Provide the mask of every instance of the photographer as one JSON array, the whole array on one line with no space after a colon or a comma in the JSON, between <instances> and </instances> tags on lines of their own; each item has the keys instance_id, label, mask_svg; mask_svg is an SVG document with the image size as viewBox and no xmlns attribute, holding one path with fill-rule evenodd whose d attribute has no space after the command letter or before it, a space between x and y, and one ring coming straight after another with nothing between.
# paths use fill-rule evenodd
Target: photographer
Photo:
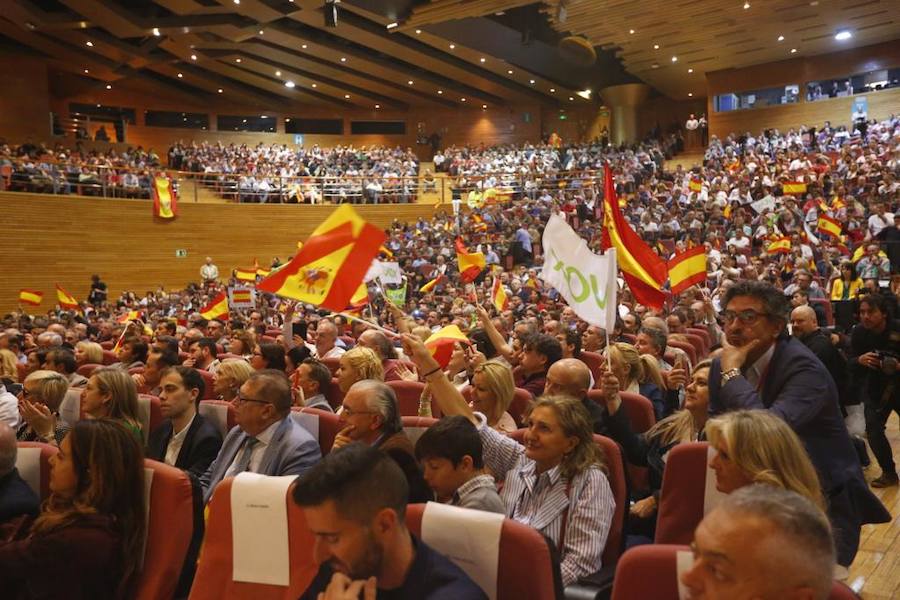
<instances>
[{"instance_id":1,"label":"photographer","mask_svg":"<svg viewBox=\"0 0 900 600\"><path fill-rule=\"evenodd\" d=\"M872 487L885 487L896 486L900 482L892 455L891 447L885 435L885 424L892 411L900 414L900 393L897 388L898 380L898 357L900 353L900 323L892 319L888 301L884 296L877 294L867 294L860 300L859 317L860 323L852 330L849 362L854 376L854 389L862 389L864 396L866 428L869 444L882 470L881 476L871 482Z\"/></svg>"}]
</instances>

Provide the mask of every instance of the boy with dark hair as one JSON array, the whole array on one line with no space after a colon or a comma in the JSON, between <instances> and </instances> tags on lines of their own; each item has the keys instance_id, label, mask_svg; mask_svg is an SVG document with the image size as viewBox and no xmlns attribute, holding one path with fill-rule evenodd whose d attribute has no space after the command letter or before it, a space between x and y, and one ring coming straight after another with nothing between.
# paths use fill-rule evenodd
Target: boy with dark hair
<instances>
[{"instance_id":1,"label":"boy with dark hair","mask_svg":"<svg viewBox=\"0 0 900 600\"><path fill-rule=\"evenodd\" d=\"M459 415L444 418L423 433L415 447L416 457L422 466L425 479L439 501L446 501L452 505L490 512L505 514L505 506L498 494L493 477L484 472L482 441L473 424L465 417Z\"/></svg>"}]
</instances>

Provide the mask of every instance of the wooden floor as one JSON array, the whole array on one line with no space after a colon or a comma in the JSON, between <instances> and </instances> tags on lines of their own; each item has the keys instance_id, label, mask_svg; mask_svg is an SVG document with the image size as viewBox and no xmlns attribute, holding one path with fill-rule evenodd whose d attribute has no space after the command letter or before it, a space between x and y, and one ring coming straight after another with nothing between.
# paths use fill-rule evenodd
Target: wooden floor
<instances>
[{"instance_id":1,"label":"wooden floor","mask_svg":"<svg viewBox=\"0 0 900 600\"><path fill-rule=\"evenodd\" d=\"M872 488L895 518L891 523L880 525L867 525L863 527L860 550L850 570L850 575L846 582L865 600L900 600L900 517L900 489L896 486L880 490ZM900 462L900 434L897 415L892 415L887 427L887 434L893 449L895 461ZM880 475L880 470L873 458L873 464L866 471L866 478L870 480Z\"/></svg>"}]
</instances>

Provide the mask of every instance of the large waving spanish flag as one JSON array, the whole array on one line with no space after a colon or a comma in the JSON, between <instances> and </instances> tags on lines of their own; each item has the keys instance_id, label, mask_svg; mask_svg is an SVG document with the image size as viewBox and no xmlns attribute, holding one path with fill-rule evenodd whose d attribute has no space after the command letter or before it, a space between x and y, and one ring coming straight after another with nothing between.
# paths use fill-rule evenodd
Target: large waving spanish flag
<instances>
[{"instance_id":1,"label":"large waving spanish flag","mask_svg":"<svg viewBox=\"0 0 900 600\"><path fill-rule=\"evenodd\" d=\"M707 278L707 260L704 246L697 246L692 249L681 253L672 258L668 263L668 268L671 290L673 294L679 294L693 285L703 284Z\"/></svg>"},{"instance_id":2,"label":"large waving spanish flag","mask_svg":"<svg viewBox=\"0 0 900 600\"><path fill-rule=\"evenodd\" d=\"M225 321L229 320L229 313L228 300L226 292L222 292L214 298L204 307L200 311L201 316L207 320L212 320L216 319L221 321Z\"/></svg>"},{"instance_id":3,"label":"large waving spanish flag","mask_svg":"<svg viewBox=\"0 0 900 600\"><path fill-rule=\"evenodd\" d=\"M461 280L466 283L473 282L484 269L486 264L484 254L480 252L469 253L461 239L457 237L456 246L459 272Z\"/></svg>"},{"instance_id":4,"label":"large waving spanish flag","mask_svg":"<svg viewBox=\"0 0 900 600\"><path fill-rule=\"evenodd\" d=\"M170 179L164 176L156 176L153 181L153 212L156 217L167 219L173 219L177 214L177 198Z\"/></svg>"},{"instance_id":5,"label":"large waving spanish flag","mask_svg":"<svg viewBox=\"0 0 900 600\"><path fill-rule=\"evenodd\" d=\"M56 288L58 303L63 309L70 310L79 310L79 305L77 300L66 291L58 284L56 284Z\"/></svg>"},{"instance_id":6,"label":"large waving spanish flag","mask_svg":"<svg viewBox=\"0 0 900 600\"><path fill-rule=\"evenodd\" d=\"M37 306L41 304L43 297L43 292L26 289L21 289L19 293L19 302L33 306Z\"/></svg>"},{"instance_id":7,"label":"large waving spanish flag","mask_svg":"<svg viewBox=\"0 0 900 600\"><path fill-rule=\"evenodd\" d=\"M612 179L611 169L608 164L605 169L604 202L604 227L602 239L603 250L615 247L619 266L624 278L637 301L646 306L659 309L663 307L666 297L662 289L668 276L667 263L651 249L628 224L621 212Z\"/></svg>"},{"instance_id":8,"label":"large waving spanish flag","mask_svg":"<svg viewBox=\"0 0 900 600\"><path fill-rule=\"evenodd\" d=\"M354 295L386 237L383 231L363 220L348 203L339 207L318 227L291 261L257 284L257 289L320 306L333 311L341 311L345 309Z\"/></svg>"},{"instance_id":9,"label":"large waving spanish flag","mask_svg":"<svg viewBox=\"0 0 900 600\"><path fill-rule=\"evenodd\" d=\"M780 253L785 254L790 254L791 250L791 243L790 238L782 237L774 240L767 246L767 254L776 254Z\"/></svg>"},{"instance_id":10,"label":"large waving spanish flag","mask_svg":"<svg viewBox=\"0 0 900 600\"><path fill-rule=\"evenodd\" d=\"M819 217L817 225L817 231L830 235L835 239L839 239L842 231L842 226L840 222L833 218L823 214Z\"/></svg>"}]
</instances>

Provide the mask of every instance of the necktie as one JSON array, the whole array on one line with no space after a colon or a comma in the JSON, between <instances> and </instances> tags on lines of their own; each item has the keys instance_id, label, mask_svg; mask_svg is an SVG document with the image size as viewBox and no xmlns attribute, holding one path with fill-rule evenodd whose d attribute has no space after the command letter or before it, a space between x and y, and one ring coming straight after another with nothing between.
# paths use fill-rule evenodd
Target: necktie
<instances>
[{"instance_id":1,"label":"necktie","mask_svg":"<svg viewBox=\"0 0 900 600\"><path fill-rule=\"evenodd\" d=\"M245 441L244 447L238 461L235 466L234 473L235 476L248 470L253 449L259 442L257 438L250 436L248 436Z\"/></svg>"}]
</instances>

